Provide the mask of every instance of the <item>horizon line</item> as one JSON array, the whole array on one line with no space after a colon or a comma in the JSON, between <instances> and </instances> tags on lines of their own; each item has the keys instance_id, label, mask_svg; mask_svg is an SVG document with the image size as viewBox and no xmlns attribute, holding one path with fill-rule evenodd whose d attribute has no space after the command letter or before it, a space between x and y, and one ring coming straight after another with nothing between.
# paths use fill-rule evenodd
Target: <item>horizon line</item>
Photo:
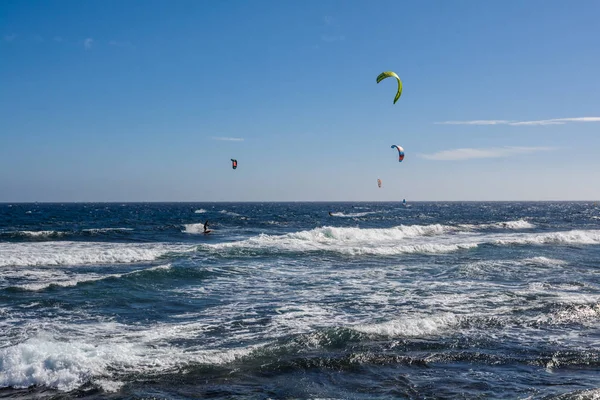
<instances>
[{"instance_id":1,"label":"horizon line","mask_svg":"<svg viewBox=\"0 0 600 400\"><path fill-rule=\"evenodd\" d=\"M233 201L229 200L209 201L189 201L184 201L16 201L12 202L0 201L0 205L25 204L169 204L167 203L177 204L221 203L402 203L402 200L287 200L283 201L273 200L255 200ZM456 202L476 202L483 203L487 202L494 203L521 202L600 202L600 199L557 200L555 200L411 200L410 203Z\"/></svg>"}]
</instances>

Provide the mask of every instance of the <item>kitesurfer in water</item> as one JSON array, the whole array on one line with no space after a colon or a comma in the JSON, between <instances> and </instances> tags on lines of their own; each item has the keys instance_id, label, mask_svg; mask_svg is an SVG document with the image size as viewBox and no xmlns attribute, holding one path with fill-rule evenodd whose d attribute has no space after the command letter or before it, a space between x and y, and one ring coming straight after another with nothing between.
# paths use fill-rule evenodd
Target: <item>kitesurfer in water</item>
<instances>
[{"instance_id":1,"label":"kitesurfer in water","mask_svg":"<svg viewBox=\"0 0 600 400\"><path fill-rule=\"evenodd\" d=\"M204 233L208 233L209 232L208 227L209 224L207 219L206 222L204 224Z\"/></svg>"},{"instance_id":2,"label":"kitesurfer in water","mask_svg":"<svg viewBox=\"0 0 600 400\"><path fill-rule=\"evenodd\" d=\"M330 210L329 215L329 216L333 216L332 212Z\"/></svg>"}]
</instances>

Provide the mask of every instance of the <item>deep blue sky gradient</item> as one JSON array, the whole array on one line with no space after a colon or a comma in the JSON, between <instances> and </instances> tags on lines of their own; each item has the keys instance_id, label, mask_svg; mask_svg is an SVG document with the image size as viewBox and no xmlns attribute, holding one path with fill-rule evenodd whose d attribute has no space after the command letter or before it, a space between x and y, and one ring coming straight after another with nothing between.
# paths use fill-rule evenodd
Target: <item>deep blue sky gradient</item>
<instances>
[{"instance_id":1,"label":"deep blue sky gradient","mask_svg":"<svg viewBox=\"0 0 600 400\"><path fill-rule=\"evenodd\" d=\"M600 1L374 1L0 1L0 201L137 201L358 200L503 200L600 199L600 23ZM592 117L589 122L538 123L530 125L444 124L439 122L485 120L532 121ZM403 95L394 106L395 83L390 79L376 85L375 77L384 70L395 70L404 82ZM438 152L462 149L486 149L485 158L440 159ZM399 164L392 143L405 147L406 159ZM240 168L232 171L229 158L238 158ZM377 189L376 178L383 180L383 188Z\"/></svg>"}]
</instances>

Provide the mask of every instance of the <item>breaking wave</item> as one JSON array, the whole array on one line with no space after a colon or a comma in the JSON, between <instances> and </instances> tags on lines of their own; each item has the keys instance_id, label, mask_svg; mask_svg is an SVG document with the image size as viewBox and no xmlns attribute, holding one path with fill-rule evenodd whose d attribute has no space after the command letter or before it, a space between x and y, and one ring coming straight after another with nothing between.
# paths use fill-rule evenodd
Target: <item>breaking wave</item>
<instances>
[{"instance_id":1,"label":"breaking wave","mask_svg":"<svg viewBox=\"0 0 600 400\"><path fill-rule=\"evenodd\" d=\"M435 254L475 248L483 244L499 245L544 244L600 244L600 231L587 231L579 230L538 234L531 233L489 234L481 232L465 232L453 226L434 224L432 225L403 225L391 228L373 229L328 226L281 235L262 234L245 240L218 244L205 244L200 246L201 249L216 250L245 250L287 252L329 251L349 255L380 255L384 256L415 253ZM561 262L541 257L528 260L535 264L556 264ZM189 231L200 229L190 224Z\"/></svg>"},{"instance_id":2,"label":"breaking wave","mask_svg":"<svg viewBox=\"0 0 600 400\"><path fill-rule=\"evenodd\" d=\"M600 244L600 230L569 230L571 231L555 232L540 234L534 234L518 236L510 238L495 240L494 244L505 245L523 245L530 244L534 245L539 244Z\"/></svg>"},{"instance_id":3,"label":"breaking wave","mask_svg":"<svg viewBox=\"0 0 600 400\"><path fill-rule=\"evenodd\" d=\"M429 240L424 240L416 242L404 241L408 239L415 239L439 236L448 231L447 227L440 225L431 225L421 226L415 225L413 226L401 226L385 229L369 229L334 227L324 227L282 235L270 235L262 234L252 238L236 242L211 245L205 245L201 247L214 250L231 249L246 249L303 252L308 251L331 251L349 255L389 255L409 253L441 253L476 247L477 243L464 242L458 243L439 243Z\"/></svg>"},{"instance_id":4,"label":"breaking wave","mask_svg":"<svg viewBox=\"0 0 600 400\"><path fill-rule=\"evenodd\" d=\"M16 243L0 243L0 266L37 266L60 265L102 264L113 263L131 263L147 261L153 261L171 252L180 252L191 251L190 246L170 244L135 244L92 242L66 242Z\"/></svg>"},{"instance_id":5,"label":"breaking wave","mask_svg":"<svg viewBox=\"0 0 600 400\"><path fill-rule=\"evenodd\" d=\"M357 217L362 217L373 214L377 213L372 211L371 212L367 212L349 213L348 214L341 212L333 212L329 215L336 217L352 218Z\"/></svg>"}]
</instances>

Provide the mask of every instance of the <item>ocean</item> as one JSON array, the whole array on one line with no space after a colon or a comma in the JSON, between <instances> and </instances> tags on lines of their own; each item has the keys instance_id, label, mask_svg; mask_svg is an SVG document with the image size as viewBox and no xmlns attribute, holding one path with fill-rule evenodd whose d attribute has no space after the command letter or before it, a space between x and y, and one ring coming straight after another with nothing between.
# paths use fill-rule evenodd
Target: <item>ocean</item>
<instances>
[{"instance_id":1,"label":"ocean","mask_svg":"<svg viewBox=\"0 0 600 400\"><path fill-rule=\"evenodd\" d=\"M67 398L254 399L600 399L600 207L592 202L411 202L405 207L400 203L313 203L130 203L0 204L0 398L19 399ZM203 235L203 223L208 220L211 234Z\"/></svg>"}]
</instances>

